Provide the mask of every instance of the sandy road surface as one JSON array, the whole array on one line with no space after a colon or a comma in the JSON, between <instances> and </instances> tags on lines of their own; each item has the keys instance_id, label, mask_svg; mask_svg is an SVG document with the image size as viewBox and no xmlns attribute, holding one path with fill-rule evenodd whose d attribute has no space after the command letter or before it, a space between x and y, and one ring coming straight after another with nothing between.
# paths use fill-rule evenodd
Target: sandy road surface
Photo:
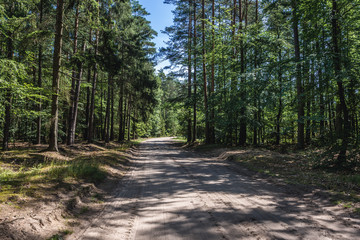
<instances>
[{"instance_id":1,"label":"sandy road surface","mask_svg":"<svg viewBox=\"0 0 360 240\"><path fill-rule=\"evenodd\" d=\"M80 232L73 234L70 238L91 240L100 239L135 239L139 240L146 239L154 240L161 239L175 240L180 239L203 239L207 240L220 239L360 239L359 221L337 215L334 208L324 202L312 200L310 196L294 194L289 186L281 186L272 184L263 179L247 176L233 170L229 163L203 157L193 152L183 150L173 145L171 138L160 138L147 141L141 145L133 168L125 178L114 197L88 227Z\"/></svg>"}]
</instances>

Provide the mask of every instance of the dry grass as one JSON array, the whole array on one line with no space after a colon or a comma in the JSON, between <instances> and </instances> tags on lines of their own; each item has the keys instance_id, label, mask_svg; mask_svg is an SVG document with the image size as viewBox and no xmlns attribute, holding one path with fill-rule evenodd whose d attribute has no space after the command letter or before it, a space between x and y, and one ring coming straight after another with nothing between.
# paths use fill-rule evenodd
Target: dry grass
<instances>
[{"instance_id":1,"label":"dry grass","mask_svg":"<svg viewBox=\"0 0 360 240\"><path fill-rule=\"evenodd\" d=\"M44 199L48 196L56 193L59 188L67 187L81 182L98 183L108 177L113 178L120 178L127 169L129 164L128 157L125 150L138 142L130 142L132 143L118 144L117 143L105 144L101 143L89 144L82 143L71 146L60 145L60 153L50 152L46 152L46 145L36 146L26 146L20 145L7 152L0 153L0 203L11 204L19 204L28 202L31 199Z\"/></svg>"}]
</instances>

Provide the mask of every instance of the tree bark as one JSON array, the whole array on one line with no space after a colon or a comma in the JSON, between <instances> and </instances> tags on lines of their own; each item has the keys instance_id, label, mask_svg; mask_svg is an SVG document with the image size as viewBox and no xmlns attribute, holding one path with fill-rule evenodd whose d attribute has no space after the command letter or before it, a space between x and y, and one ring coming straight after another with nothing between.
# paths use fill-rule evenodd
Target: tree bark
<instances>
[{"instance_id":1,"label":"tree bark","mask_svg":"<svg viewBox=\"0 0 360 240\"><path fill-rule=\"evenodd\" d=\"M130 141L131 129L131 96L129 96L128 103L127 112L128 110L127 117L127 131L128 129L127 136L127 140Z\"/></svg>"},{"instance_id":2,"label":"tree bark","mask_svg":"<svg viewBox=\"0 0 360 240\"><path fill-rule=\"evenodd\" d=\"M64 0L57 0L56 31L54 46L53 67L52 91L52 101L51 116L51 120L49 140L49 146L48 151L58 151L58 107L59 85L59 79L60 77L59 72L61 64L62 37L63 33L63 18Z\"/></svg>"},{"instance_id":3,"label":"tree bark","mask_svg":"<svg viewBox=\"0 0 360 240\"><path fill-rule=\"evenodd\" d=\"M88 131L88 142L91 143L93 142L94 126L94 119L95 101L95 97L97 81L97 70L98 66L96 60L95 61L93 69L93 73L92 86L90 104ZM95 59L98 53L99 37L99 30L98 28L96 32L95 49Z\"/></svg>"},{"instance_id":4,"label":"tree bark","mask_svg":"<svg viewBox=\"0 0 360 240\"><path fill-rule=\"evenodd\" d=\"M123 117L124 113L123 112L123 102L124 97L123 99L124 90L123 92L124 84L122 80L120 85L119 102L119 131L118 142L122 142L124 139L123 124L124 126Z\"/></svg>"},{"instance_id":5,"label":"tree bark","mask_svg":"<svg viewBox=\"0 0 360 240\"><path fill-rule=\"evenodd\" d=\"M282 80L282 70L281 63L282 59L281 50L279 52L279 61L280 63L278 72L279 90L280 88L279 95L279 100L278 98L279 104L278 111L276 119L276 145L278 145L280 144L281 136L281 131L280 125L281 127L282 112L283 108L282 93L283 92L282 87L283 87Z\"/></svg>"},{"instance_id":6,"label":"tree bark","mask_svg":"<svg viewBox=\"0 0 360 240\"><path fill-rule=\"evenodd\" d=\"M39 116L37 117L36 126L37 124L36 137L36 144L41 144L41 138L42 120L41 115L42 107L42 103L40 98L39 101L37 108ZM38 58L38 80L37 85L40 89L42 86L42 64L43 56L42 43L39 43ZM39 11L39 23L40 29L42 29L43 15L43 0L40 0Z\"/></svg>"},{"instance_id":7,"label":"tree bark","mask_svg":"<svg viewBox=\"0 0 360 240\"><path fill-rule=\"evenodd\" d=\"M196 0L193 1L194 9L194 45L193 43L194 47L194 75L193 79L194 91L193 102L194 100L193 113L193 130L192 134L193 134L192 138L192 142L195 142L197 139L197 48L197 28L196 30L197 24L197 7Z\"/></svg>"},{"instance_id":8,"label":"tree bark","mask_svg":"<svg viewBox=\"0 0 360 240\"><path fill-rule=\"evenodd\" d=\"M113 141L114 139L114 87L112 83L111 90L111 109L110 126L110 141Z\"/></svg>"},{"instance_id":9,"label":"tree bark","mask_svg":"<svg viewBox=\"0 0 360 240\"><path fill-rule=\"evenodd\" d=\"M293 20L294 42L295 53L296 71L296 78L297 100L297 106L298 124L297 122L298 127L297 142L298 142L297 147L302 150L305 146L304 139L304 104L303 87L301 77L300 53L299 35L298 28L298 15L297 0L292 0L293 16Z\"/></svg>"},{"instance_id":10,"label":"tree bark","mask_svg":"<svg viewBox=\"0 0 360 240\"><path fill-rule=\"evenodd\" d=\"M258 129L256 124L258 123L258 112L259 110L257 108L261 107L257 105L258 99L258 94L257 90L255 90L254 99L254 106L256 110L255 110L253 118L255 125L254 123L253 132L253 145L256 146L258 145ZM257 59L258 51L257 46L254 46L254 66L255 72L257 68ZM258 13L259 9L258 0L256 0L255 5L255 24L257 25L258 23ZM257 80L256 72L255 73L255 79ZM258 34L258 32L256 29L256 34ZM257 26L255 27L257 28Z\"/></svg>"},{"instance_id":11,"label":"tree bark","mask_svg":"<svg viewBox=\"0 0 360 240\"><path fill-rule=\"evenodd\" d=\"M211 105L210 124L210 134L209 139L210 137L210 143L214 144L215 142L215 106L214 102L215 82L215 33L215 0L213 0L212 3L212 47L211 66L211 77L210 100Z\"/></svg>"},{"instance_id":12,"label":"tree bark","mask_svg":"<svg viewBox=\"0 0 360 240\"><path fill-rule=\"evenodd\" d=\"M107 100L105 114L104 132L103 136L106 143L109 143L110 141L109 131L110 119L110 115L111 97L112 77L112 74L109 73L108 79L108 83Z\"/></svg>"},{"instance_id":13,"label":"tree bark","mask_svg":"<svg viewBox=\"0 0 360 240\"><path fill-rule=\"evenodd\" d=\"M72 81L70 93L70 106L68 114L68 125L67 140L67 145L71 145L74 144L75 136L75 128L76 124L75 119L75 108L76 100L77 96L76 95L77 85L81 82L76 80L78 76L77 71L81 71L82 70L76 68L78 64L75 64L72 74ZM75 18L74 34L74 38L73 55L76 55L78 48L78 38L79 16L79 4L77 4Z\"/></svg>"},{"instance_id":14,"label":"tree bark","mask_svg":"<svg viewBox=\"0 0 360 240\"><path fill-rule=\"evenodd\" d=\"M188 103L186 107L188 108L188 112L187 129L187 142L190 143L191 141L192 134L191 130L192 126L191 115L191 96L192 88L191 90L192 70L192 43L191 45L192 37L192 11L191 13L192 0L189 0L189 14L188 33Z\"/></svg>"},{"instance_id":15,"label":"tree bark","mask_svg":"<svg viewBox=\"0 0 360 240\"><path fill-rule=\"evenodd\" d=\"M240 98L241 102L240 115L240 124L239 141L239 145L242 146L246 144L247 132L246 115L245 117L246 112L246 108L245 104L246 100L246 77L244 76L245 70L245 52L243 36L243 27L242 22L244 18L243 19L242 8L242 0L239 0L239 15L240 23L239 28L241 36L240 37L240 65L241 69L240 71L241 75L240 84ZM245 29L247 25L247 0L245 0Z\"/></svg>"},{"instance_id":16,"label":"tree bark","mask_svg":"<svg viewBox=\"0 0 360 240\"><path fill-rule=\"evenodd\" d=\"M205 118L205 141L208 145L210 142L209 135L209 119L208 114L209 116L208 109L208 100L207 85L207 81L206 62L206 48L205 44L206 39L205 34L205 0L202 0L202 58L203 78L203 90L204 98Z\"/></svg>"},{"instance_id":17,"label":"tree bark","mask_svg":"<svg viewBox=\"0 0 360 240\"><path fill-rule=\"evenodd\" d=\"M343 131L340 137L342 141L339 154L337 159L337 163L338 167L345 167L346 161L346 155L348 144L349 130L350 132L349 116L345 98L345 93L342 79L341 74L342 68L341 63L341 59L340 40L341 32L338 20L339 14L340 16L339 10L337 4L337 0L332 0L332 32L333 54L333 62L335 77L336 82L338 87L339 107L342 114L343 120Z\"/></svg>"}]
</instances>

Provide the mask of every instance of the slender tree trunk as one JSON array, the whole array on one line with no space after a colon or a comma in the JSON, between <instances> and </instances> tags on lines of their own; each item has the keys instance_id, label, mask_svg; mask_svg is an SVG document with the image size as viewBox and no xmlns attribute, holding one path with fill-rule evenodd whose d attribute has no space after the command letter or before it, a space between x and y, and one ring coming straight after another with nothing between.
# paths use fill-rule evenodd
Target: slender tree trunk
<instances>
[{"instance_id":1,"label":"slender tree trunk","mask_svg":"<svg viewBox=\"0 0 360 240\"><path fill-rule=\"evenodd\" d=\"M123 99L124 90L123 92L124 84L122 80L120 84L119 102L119 131L118 142L122 142L124 140L123 125L123 114L124 116L123 109Z\"/></svg>"},{"instance_id":2,"label":"slender tree trunk","mask_svg":"<svg viewBox=\"0 0 360 240\"><path fill-rule=\"evenodd\" d=\"M77 70L78 64L76 64L73 69L72 74L72 81L70 93L70 106L68 114L68 125L67 138L66 142L68 146L74 144L75 132L75 112L76 92L75 94L77 85L76 87L78 81L76 79L78 76L77 71L81 71L78 68ZM77 4L75 18L74 34L74 38L73 55L77 55L76 54L78 50L78 38L79 16L79 4Z\"/></svg>"},{"instance_id":3,"label":"slender tree trunk","mask_svg":"<svg viewBox=\"0 0 360 240\"><path fill-rule=\"evenodd\" d=\"M304 104L303 87L301 77L300 53L299 35L298 28L298 15L297 0L292 0L293 14L293 20L294 42L295 53L296 71L296 78L297 100L298 121L297 126L298 124L298 135L297 133L298 147L299 149L303 149L305 145L304 138Z\"/></svg>"},{"instance_id":4,"label":"slender tree trunk","mask_svg":"<svg viewBox=\"0 0 360 240\"><path fill-rule=\"evenodd\" d=\"M210 125L210 143L215 143L215 105L214 101L215 83L215 34L215 0L213 0L212 3L212 46L211 65L211 83L210 94L211 106Z\"/></svg>"},{"instance_id":5,"label":"slender tree trunk","mask_svg":"<svg viewBox=\"0 0 360 240\"><path fill-rule=\"evenodd\" d=\"M236 57L237 53L236 42L236 22L237 4L237 0L233 0L232 9L233 7L232 13L232 17L231 24L232 32L231 36L232 44L232 53L231 72L231 76L229 100L230 104L232 104L236 101L237 83L237 78L236 74L237 70ZM227 114L228 119L227 120L228 122L226 132L227 138L226 142L231 145L233 144L233 135L235 129L235 132L237 128L237 124L235 120L234 113L236 114L236 111L233 111L233 109L227 109L228 113ZM225 88L226 84L224 81L224 86ZM226 71L224 68L224 72ZM236 132L235 135L237 134ZM235 138L236 140L236 135Z\"/></svg>"},{"instance_id":6,"label":"slender tree trunk","mask_svg":"<svg viewBox=\"0 0 360 240\"><path fill-rule=\"evenodd\" d=\"M193 0L194 8L194 52L194 76L193 80L194 86L194 93L193 100L194 98L193 115L193 130L192 134L193 134L192 138L192 142L195 142L197 139L197 7L196 0Z\"/></svg>"},{"instance_id":7,"label":"slender tree trunk","mask_svg":"<svg viewBox=\"0 0 360 240\"><path fill-rule=\"evenodd\" d=\"M110 141L113 141L114 139L114 87L112 83L111 92L111 110L110 127Z\"/></svg>"},{"instance_id":8,"label":"slender tree trunk","mask_svg":"<svg viewBox=\"0 0 360 240\"><path fill-rule=\"evenodd\" d=\"M36 140L36 144L41 144L41 136L42 120L41 115L42 107L42 103L40 98L37 108L39 116L37 118L37 123ZM39 43L38 58L38 80L37 85L40 89L42 86L42 60L43 56L42 43ZM39 25L40 29L42 29L43 15L43 0L40 0L39 11Z\"/></svg>"},{"instance_id":9,"label":"slender tree trunk","mask_svg":"<svg viewBox=\"0 0 360 240\"><path fill-rule=\"evenodd\" d=\"M71 124L73 125L69 126L73 129L72 134L72 144L74 143L75 139L76 128L78 115L78 107L80 98L81 82L82 77L83 73L83 64L81 61L78 66L78 70L77 81L75 91L75 98L74 111L73 109L74 115L73 121ZM84 41L83 46L83 52L85 51L86 45Z\"/></svg>"},{"instance_id":10,"label":"slender tree trunk","mask_svg":"<svg viewBox=\"0 0 360 240\"><path fill-rule=\"evenodd\" d=\"M95 98L97 79L97 69L98 67L97 62L94 63L93 72L92 86L91 95L90 107L89 116L88 135L88 141L89 143L93 142L94 126L94 118L95 102ZM98 53L99 35L99 30L98 28L96 32L95 49L95 57L96 57Z\"/></svg>"},{"instance_id":11,"label":"slender tree trunk","mask_svg":"<svg viewBox=\"0 0 360 240\"><path fill-rule=\"evenodd\" d=\"M280 144L281 136L281 127L280 129L281 123L282 114L283 106L282 95L283 89L282 91L283 86L282 81L282 69L281 64L282 59L281 50L279 50L279 68L278 72L279 90L280 88L279 97L279 104L278 111L276 119L276 144L278 145Z\"/></svg>"},{"instance_id":12,"label":"slender tree trunk","mask_svg":"<svg viewBox=\"0 0 360 240\"><path fill-rule=\"evenodd\" d=\"M208 109L208 100L207 85L207 81L206 62L206 51L205 40L206 42L205 33L205 6L205 0L202 0L202 58L203 78L203 86L205 115L205 141L208 145L210 142L209 135L209 119L208 114L209 116Z\"/></svg>"},{"instance_id":13,"label":"slender tree trunk","mask_svg":"<svg viewBox=\"0 0 360 240\"><path fill-rule=\"evenodd\" d=\"M87 126L84 130L84 139L88 139L88 131L90 111L90 104L91 94L89 85L86 89L86 99L85 118L85 126ZM87 78L87 82L90 86L91 82L91 71L92 65L90 64L88 65ZM90 29L89 34L89 41L88 39L89 45L91 45L92 35L92 29ZM91 55L91 47L89 47L88 50L89 55Z\"/></svg>"},{"instance_id":14,"label":"slender tree trunk","mask_svg":"<svg viewBox=\"0 0 360 240\"><path fill-rule=\"evenodd\" d=\"M106 90L104 89L103 88L103 84L101 84L100 91L101 92L100 97L100 122L99 133L101 137L100 138L105 141L106 122L106 120L104 124L103 117L103 101L106 100L105 94Z\"/></svg>"},{"instance_id":15,"label":"slender tree trunk","mask_svg":"<svg viewBox=\"0 0 360 240\"><path fill-rule=\"evenodd\" d=\"M188 102L187 107L189 112L188 113L187 133L187 141L188 143L191 142L192 132L191 133L192 128L191 119L191 91L192 93L191 87L192 63L192 43L191 45L192 37L192 11L191 13L192 0L189 0L189 14L188 33Z\"/></svg>"},{"instance_id":16,"label":"slender tree trunk","mask_svg":"<svg viewBox=\"0 0 360 240\"><path fill-rule=\"evenodd\" d=\"M322 68L322 64L320 55L321 51L320 48L320 44L318 40L316 44L316 49L318 57L317 62L318 62L317 69L318 75L317 73L319 85L319 91L320 115L321 119L320 120L320 139L322 139L322 141L324 137L325 121L324 122L325 115L325 111L324 92L325 88L323 80Z\"/></svg>"},{"instance_id":17,"label":"slender tree trunk","mask_svg":"<svg viewBox=\"0 0 360 240\"><path fill-rule=\"evenodd\" d=\"M106 111L105 116L104 133L104 139L106 143L109 143L110 139L109 133L110 117L110 112L111 100L111 96L112 78L112 74L109 74L108 79L108 85L107 98Z\"/></svg>"},{"instance_id":18,"label":"slender tree trunk","mask_svg":"<svg viewBox=\"0 0 360 240\"><path fill-rule=\"evenodd\" d=\"M123 132L122 130L123 136L123 140L125 140L125 133L127 125L127 118L128 114L127 111L129 103L129 98L127 99L125 99L124 104L125 110L124 108L123 121Z\"/></svg>"},{"instance_id":19,"label":"slender tree trunk","mask_svg":"<svg viewBox=\"0 0 360 240\"><path fill-rule=\"evenodd\" d=\"M60 77L59 72L61 64L62 37L63 33L63 18L64 0L57 0L56 31L54 46L53 69L52 92L52 101L51 116L51 120L49 140L49 146L48 151L58 151L58 106L59 84L59 79Z\"/></svg>"},{"instance_id":20,"label":"slender tree trunk","mask_svg":"<svg viewBox=\"0 0 360 240\"><path fill-rule=\"evenodd\" d=\"M241 34L240 45L240 65L241 69L240 74L241 72L240 93L240 97L242 104L241 102L242 105L240 109L240 124L239 141L239 145L242 146L246 144L247 132L246 115L245 117L246 112L246 108L245 104L246 100L246 77L244 76L245 70L245 54L243 30L242 21L243 21L242 6L241 1L243 0L239 0L239 12L240 24L239 29ZM245 29L247 25L247 1L245 1Z\"/></svg>"},{"instance_id":21,"label":"slender tree trunk","mask_svg":"<svg viewBox=\"0 0 360 240\"><path fill-rule=\"evenodd\" d=\"M337 0L332 0L332 31L333 55L333 61L335 77L337 83L338 89L338 95L340 103L339 104L340 112L342 113L343 121L343 131L341 135L342 141L341 148L337 160L337 165L340 167L345 167L346 159L346 155L348 144L349 130L350 132L349 116L345 98L345 93L341 74L342 68L341 63L341 59L340 40L341 32L338 20L340 13L337 4Z\"/></svg>"},{"instance_id":22,"label":"slender tree trunk","mask_svg":"<svg viewBox=\"0 0 360 240\"><path fill-rule=\"evenodd\" d=\"M306 111L305 130L305 144L309 145L310 144L311 134L310 130L311 128L311 123L310 119L311 113L311 100L310 102L311 96L311 89L310 82L311 72L310 60L305 58L304 62L303 73L304 71L303 78L305 79L304 84L305 91L304 94L304 98ZM303 55L305 56L308 54L309 50L308 44L306 40L304 40L303 43ZM305 26L304 28L304 32L307 32L307 28Z\"/></svg>"},{"instance_id":23,"label":"slender tree trunk","mask_svg":"<svg viewBox=\"0 0 360 240\"><path fill-rule=\"evenodd\" d=\"M128 104L127 111L128 109L127 126L127 131L128 129L127 136L127 140L130 141L131 129L131 96L129 96Z\"/></svg>"},{"instance_id":24,"label":"slender tree trunk","mask_svg":"<svg viewBox=\"0 0 360 240\"><path fill-rule=\"evenodd\" d=\"M12 106L12 100L13 96L11 86L5 89L5 117L3 135L3 150L5 151L9 150L10 133L10 129L12 120L11 118ZM8 32L7 43L7 59L12 60L13 58L13 44L12 35L14 35L10 32Z\"/></svg>"},{"instance_id":25,"label":"slender tree trunk","mask_svg":"<svg viewBox=\"0 0 360 240\"><path fill-rule=\"evenodd\" d=\"M256 110L255 110L253 118L255 123L253 129L253 145L256 146L258 145L258 129L256 124L257 124L258 113L259 109L258 111L259 106L257 106L258 91L256 90L255 89L254 100L254 106ZM258 0L256 0L255 5L255 19L256 29L258 28L257 23L258 25L258 11L259 9ZM257 66L257 60L258 50L257 46L254 46L254 68L256 72ZM257 75L255 71L255 77L257 83ZM258 35L258 30L256 30L256 34Z\"/></svg>"}]
</instances>

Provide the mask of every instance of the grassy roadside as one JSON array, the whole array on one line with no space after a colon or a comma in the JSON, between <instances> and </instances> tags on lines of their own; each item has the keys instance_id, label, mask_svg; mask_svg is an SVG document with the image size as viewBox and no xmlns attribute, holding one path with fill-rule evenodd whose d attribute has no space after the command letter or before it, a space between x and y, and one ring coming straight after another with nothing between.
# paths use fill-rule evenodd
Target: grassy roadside
<instances>
[{"instance_id":1,"label":"grassy roadside","mask_svg":"<svg viewBox=\"0 0 360 240\"><path fill-rule=\"evenodd\" d=\"M293 153L282 153L265 149L253 148L226 148L216 145L200 145L194 148L198 151L203 152L212 151L218 153L215 155L225 154L228 160L235 162L253 171L265 174L272 177L280 179L291 184L310 186L314 186L326 190L330 193L330 201L345 208L349 208L355 213L360 215L360 171L351 172L337 171L316 167L319 159L319 154L311 150Z\"/></svg>"},{"instance_id":2,"label":"grassy roadside","mask_svg":"<svg viewBox=\"0 0 360 240\"><path fill-rule=\"evenodd\" d=\"M80 143L73 146L60 145L60 153L46 152L46 146L22 147L17 147L9 151L0 153L0 204L4 204L20 206L34 199L39 200L57 192L60 187L75 185L79 183L99 183L108 177L121 177L121 174L127 170L129 164L125 151L131 147L140 143L142 141L134 141L121 144L116 143L106 144L101 143L91 144Z\"/></svg>"}]
</instances>

